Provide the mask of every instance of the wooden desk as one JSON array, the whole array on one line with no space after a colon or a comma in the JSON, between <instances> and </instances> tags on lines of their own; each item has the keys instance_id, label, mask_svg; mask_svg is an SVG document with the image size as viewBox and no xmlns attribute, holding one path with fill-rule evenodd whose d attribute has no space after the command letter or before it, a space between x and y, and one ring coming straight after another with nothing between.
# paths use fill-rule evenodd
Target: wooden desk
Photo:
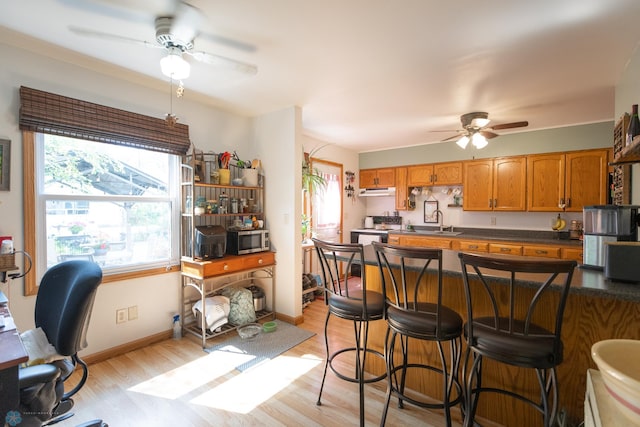
<instances>
[{"instance_id":1,"label":"wooden desk","mask_svg":"<svg viewBox=\"0 0 640 427\"><path fill-rule=\"evenodd\" d=\"M13 410L18 410L20 394L19 395L18 373L19 365L28 360L28 355L23 345L10 313L6 304L0 305L0 316L4 316L5 326L0 331L0 422L4 423L7 412ZM0 291L0 299L4 299L4 294Z\"/></svg>"}]
</instances>

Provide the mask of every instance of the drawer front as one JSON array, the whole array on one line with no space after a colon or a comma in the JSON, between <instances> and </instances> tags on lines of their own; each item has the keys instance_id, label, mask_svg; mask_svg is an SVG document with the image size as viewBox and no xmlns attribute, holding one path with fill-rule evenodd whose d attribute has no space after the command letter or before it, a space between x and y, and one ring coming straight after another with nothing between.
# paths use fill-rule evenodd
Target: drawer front
<instances>
[{"instance_id":1,"label":"drawer front","mask_svg":"<svg viewBox=\"0 0 640 427\"><path fill-rule=\"evenodd\" d=\"M400 245L400 236L396 235L389 235L388 238L388 244L396 245Z\"/></svg>"},{"instance_id":2,"label":"drawer front","mask_svg":"<svg viewBox=\"0 0 640 427\"><path fill-rule=\"evenodd\" d=\"M489 252L489 243L481 241L467 241L461 240L463 241L459 241L459 250L469 252L478 252L485 253Z\"/></svg>"},{"instance_id":3,"label":"drawer front","mask_svg":"<svg viewBox=\"0 0 640 427\"><path fill-rule=\"evenodd\" d=\"M573 260L577 261L581 263L583 262L583 248L563 248L561 251L561 255L562 259L566 259Z\"/></svg>"},{"instance_id":4,"label":"drawer front","mask_svg":"<svg viewBox=\"0 0 640 427\"><path fill-rule=\"evenodd\" d=\"M489 245L489 252L492 253L512 255L522 255L522 245L505 244L491 243Z\"/></svg>"},{"instance_id":5,"label":"drawer front","mask_svg":"<svg viewBox=\"0 0 640 427\"><path fill-rule=\"evenodd\" d=\"M404 246L429 247L433 248L450 249L452 245L452 241L449 239L434 238L422 236L400 236L400 244Z\"/></svg>"},{"instance_id":6,"label":"drawer front","mask_svg":"<svg viewBox=\"0 0 640 427\"><path fill-rule=\"evenodd\" d=\"M559 247L547 246L534 246L528 245L523 247L523 255L528 256L540 257L553 258L557 259L561 257L561 251Z\"/></svg>"},{"instance_id":7,"label":"drawer front","mask_svg":"<svg viewBox=\"0 0 640 427\"><path fill-rule=\"evenodd\" d=\"M228 255L219 259L203 261L195 260L182 260L182 272L192 277L201 278L213 277L236 272L241 272L248 269L263 267L275 264L275 252L263 252L254 254L234 256L235 255Z\"/></svg>"}]
</instances>

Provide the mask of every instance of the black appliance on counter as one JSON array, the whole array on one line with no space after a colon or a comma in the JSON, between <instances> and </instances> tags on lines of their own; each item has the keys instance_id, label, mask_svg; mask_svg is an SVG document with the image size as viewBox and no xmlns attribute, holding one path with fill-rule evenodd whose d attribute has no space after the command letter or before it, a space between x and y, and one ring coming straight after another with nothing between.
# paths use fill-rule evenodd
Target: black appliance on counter
<instances>
[{"instance_id":1,"label":"black appliance on counter","mask_svg":"<svg viewBox=\"0 0 640 427\"><path fill-rule=\"evenodd\" d=\"M221 226L215 225L208 225L204 226L195 226L195 249L194 258L198 258L204 260L217 258L221 258L225 255L227 238L225 229Z\"/></svg>"}]
</instances>

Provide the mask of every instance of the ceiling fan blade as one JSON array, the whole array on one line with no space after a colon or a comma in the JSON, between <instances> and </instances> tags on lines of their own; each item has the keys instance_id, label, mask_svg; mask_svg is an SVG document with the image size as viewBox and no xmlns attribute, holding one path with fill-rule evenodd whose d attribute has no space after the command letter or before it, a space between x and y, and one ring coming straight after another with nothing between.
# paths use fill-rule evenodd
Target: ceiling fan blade
<instances>
[{"instance_id":1,"label":"ceiling fan blade","mask_svg":"<svg viewBox=\"0 0 640 427\"><path fill-rule=\"evenodd\" d=\"M185 2L179 2L174 18L173 18L170 31L173 36L179 40L189 43L197 36L204 22L204 18L200 9Z\"/></svg>"},{"instance_id":2,"label":"ceiling fan blade","mask_svg":"<svg viewBox=\"0 0 640 427\"><path fill-rule=\"evenodd\" d=\"M455 135L442 140L440 141L443 142L449 141L451 140L460 138L463 135L459 134L457 135Z\"/></svg>"},{"instance_id":3,"label":"ceiling fan blade","mask_svg":"<svg viewBox=\"0 0 640 427\"><path fill-rule=\"evenodd\" d=\"M212 65L216 67L236 71L250 75L255 75L257 72L257 66L221 56L199 51L186 51L185 53L189 54L197 60L204 63Z\"/></svg>"},{"instance_id":4,"label":"ceiling fan blade","mask_svg":"<svg viewBox=\"0 0 640 427\"><path fill-rule=\"evenodd\" d=\"M124 42L129 43L138 44L142 45L146 47L157 48L163 48L163 47L154 42L150 42L131 38L114 34L106 33L83 28L72 26L68 26L69 30L74 33L81 36L89 37L98 38L120 42Z\"/></svg>"},{"instance_id":5,"label":"ceiling fan blade","mask_svg":"<svg viewBox=\"0 0 640 427\"><path fill-rule=\"evenodd\" d=\"M518 121L520 122L515 122L502 124L498 124L490 127L488 127L488 129L497 130L509 129L528 126L528 121Z\"/></svg>"},{"instance_id":6,"label":"ceiling fan blade","mask_svg":"<svg viewBox=\"0 0 640 427\"><path fill-rule=\"evenodd\" d=\"M485 137L487 139L496 138L494 137L500 136L497 134L489 131L483 130L482 130L478 132Z\"/></svg>"}]
</instances>

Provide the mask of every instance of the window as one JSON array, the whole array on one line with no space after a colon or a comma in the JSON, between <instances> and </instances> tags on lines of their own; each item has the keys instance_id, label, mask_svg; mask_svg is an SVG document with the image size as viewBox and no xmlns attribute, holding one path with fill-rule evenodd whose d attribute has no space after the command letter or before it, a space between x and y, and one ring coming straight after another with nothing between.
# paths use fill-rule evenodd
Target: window
<instances>
[{"instance_id":1,"label":"window","mask_svg":"<svg viewBox=\"0 0 640 427\"><path fill-rule=\"evenodd\" d=\"M25 295L36 295L39 279L47 267L66 259L79 258L92 259L101 264L105 273L102 283L111 281L179 270L179 168L179 156L185 155L191 145L187 125L63 96L22 86L20 90L19 126L23 132L24 248L33 257L36 273L25 276Z\"/></svg>"},{"instance_id":2,"label":"window","mask_svg":"<svg viewBox=\"0 0 640 427\"><path fill-rule=\"evenodd\" d=\"M179 164L178 156L134 148L75 139L54 135L36 134L36 223L37 235L47 237L38 241L38 266L40 273L61 261L72 259L87 259L100 263L105 273L171 265L178 262L178 192L176 175Z\"/></svg>"}]
</instances>

